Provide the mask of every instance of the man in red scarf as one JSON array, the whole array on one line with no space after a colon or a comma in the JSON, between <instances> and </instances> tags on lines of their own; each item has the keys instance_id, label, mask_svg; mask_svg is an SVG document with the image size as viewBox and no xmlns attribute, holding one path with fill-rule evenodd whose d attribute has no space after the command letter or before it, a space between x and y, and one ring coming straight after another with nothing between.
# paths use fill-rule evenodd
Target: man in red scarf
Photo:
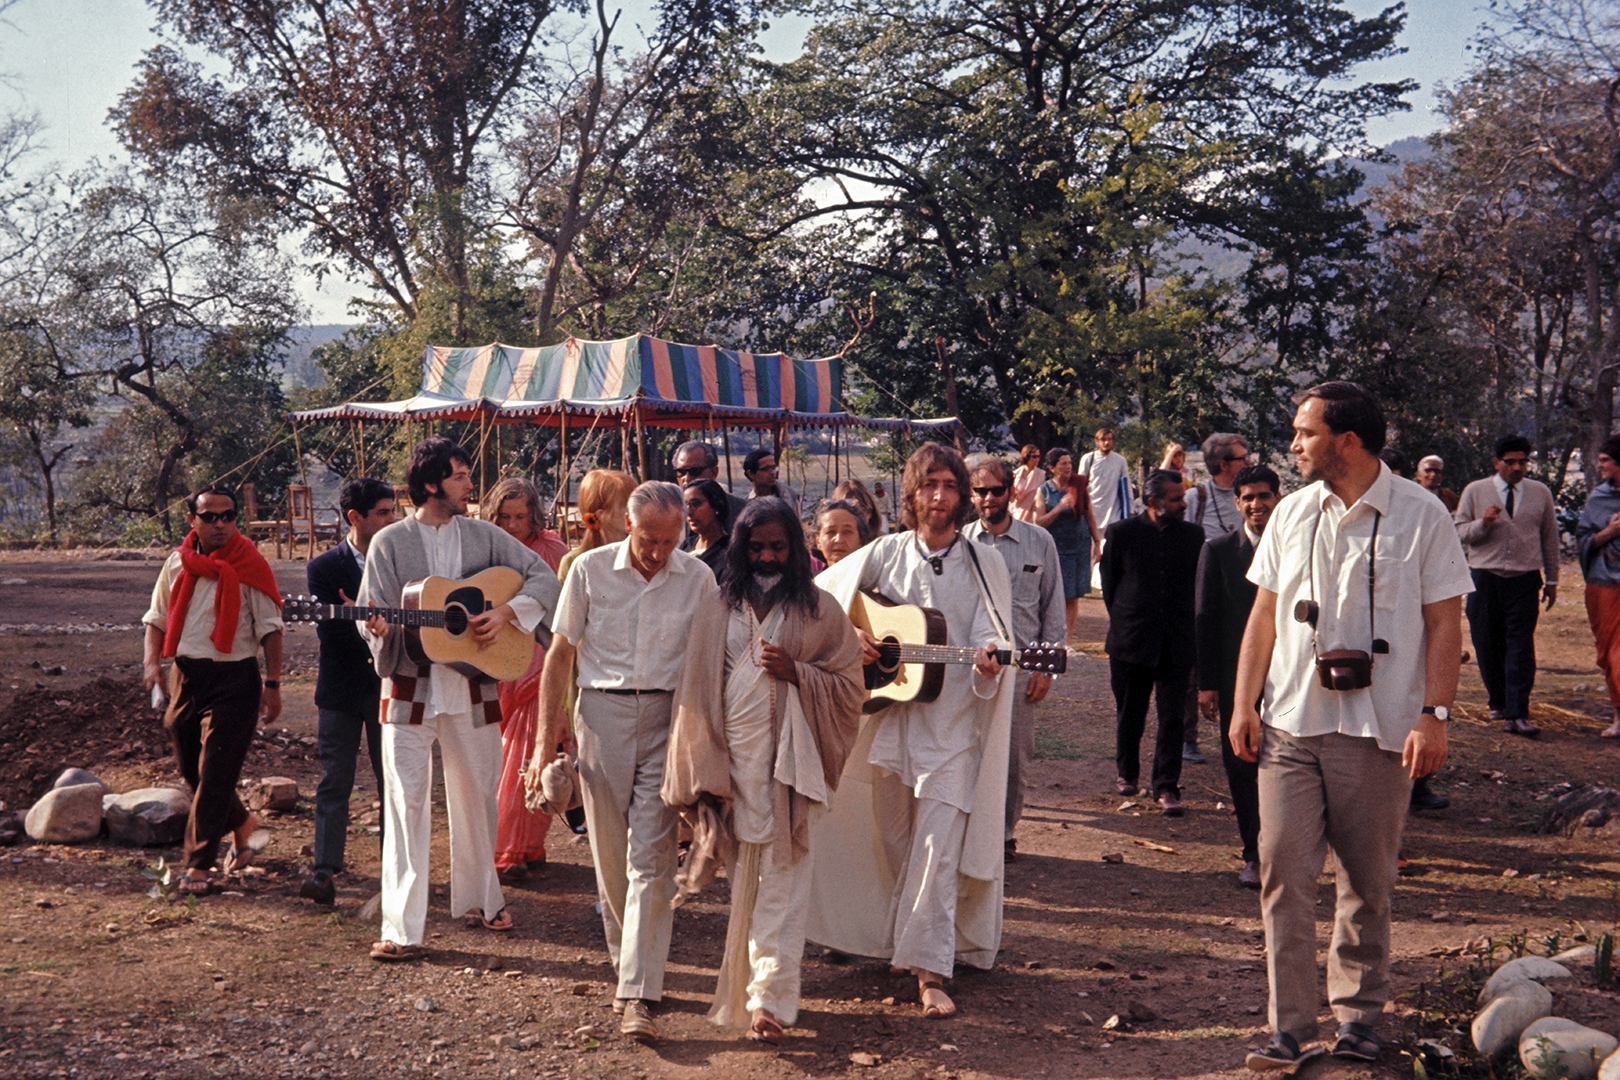
<instances>
[{"instance_id":1,"label":"man in red scarf","mask_svg":"<svg viewBox=\"0 0 1620 1080\"><path fill-rule=\"evenodd\" d=\"M174 658L167 680L169 703L164 720L181 771L194 793L184 846L186 873L179 886L184 894L206 894L212 886L210 875L221 841L230 834L233 845L223 867L227 873L245 868L264 845L258 822L236 796L236 788L261 710L268 721L281 714L279 681L282 659L281 599L271 567L236 527L236 499L224 486L208 484L186 498L189 533L161 569L145 622L144 677L149 690L162 679L161 659ZM265 655L265 678L261 681L257 656L261 644Z\"/></svg>"}]
</instances>

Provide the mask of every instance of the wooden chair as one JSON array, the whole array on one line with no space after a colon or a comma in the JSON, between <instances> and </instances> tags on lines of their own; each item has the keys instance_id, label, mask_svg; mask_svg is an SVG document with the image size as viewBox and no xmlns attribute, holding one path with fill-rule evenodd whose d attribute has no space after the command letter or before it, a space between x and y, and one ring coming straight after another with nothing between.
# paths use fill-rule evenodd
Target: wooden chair
<instances>
[{"instance_id":1,"label":"wooden chair","mask_svg":"<svg viewBox=\"0 0 1620 1080\"><path fill-rule=\"evenodd\" d=\"M276 559L282 558L282 540L284 525L283 521L272 519L262 519L256 496L256 485L250 482L240 485L240 492L242 503L238 530L256 544L262 536L272 538L276 546Z\"/></svg>"},{"instance_id":2,"label":"wooden chair","mask_svg":"<svg viewBox=\"0 0 1620 1080\"><path fill-rule=\"evenodd\" d=\"M307 485L288 484L285 525L287 530L289 555L295 555L300 537L306 541L306 559L313 558L316 528L311 488Z\"/></svg>"}]
</instances>

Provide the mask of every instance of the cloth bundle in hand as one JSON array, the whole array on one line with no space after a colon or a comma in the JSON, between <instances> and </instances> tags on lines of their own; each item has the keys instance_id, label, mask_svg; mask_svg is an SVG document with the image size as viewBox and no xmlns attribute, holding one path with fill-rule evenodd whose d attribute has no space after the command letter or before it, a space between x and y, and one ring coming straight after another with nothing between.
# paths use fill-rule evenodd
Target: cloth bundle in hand
<instances>
[{"instance_id":1,"label":"cloth bundle in hand","mask_svg":"<svg viewBox=\"0 0 1620 1080\"><path fill-rule=\"evenodd\" d=\"M582 806L582 791L574 759L566 754L553 760L540 771L538 789L534 786L532 770L525 772L525 805L531 812L540 811L554 816Z\"/></svg>"}]
</instances>

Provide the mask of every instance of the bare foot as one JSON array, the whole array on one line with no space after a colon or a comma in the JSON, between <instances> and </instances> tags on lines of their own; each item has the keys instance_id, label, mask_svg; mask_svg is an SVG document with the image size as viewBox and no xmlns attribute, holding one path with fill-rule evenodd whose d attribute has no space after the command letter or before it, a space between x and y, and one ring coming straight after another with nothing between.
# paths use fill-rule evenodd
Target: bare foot
<instances>
[{"instance_id":1,"label":"bare foot","mask_svg":"<svg viewBox=\"0 0 1620 1080\"><path fill-rule=\"evenodd\" d=\"M933 1019L950 1017L956 1013L957 1009L951 998L945 993L942 982L938 976L923 976L919 975L919 997L924 1017Z\"/></svg>"},{"instance_id":2,"label":"bare foot","mask_svg":"<svg viewBox=\"0 0 1620 1080\"><path fill-rule=\"evenodd\" d=\"M233 833L238 848L246 848L248 839L260 828L260 823L256 816L251 811L243 823Z\"/></svg>"},{"instance_id":3,"label":"bare foot","mask_svg":"<svg viewBox=\"0 0 1620 1080\"><path fill-rule=\"evenodd\" d=\"M1600 737L1607 738L1620 738L1620 715L1617 715L1613 722L1606 728L1600 732Z\"/></svg>"}]
</instances>

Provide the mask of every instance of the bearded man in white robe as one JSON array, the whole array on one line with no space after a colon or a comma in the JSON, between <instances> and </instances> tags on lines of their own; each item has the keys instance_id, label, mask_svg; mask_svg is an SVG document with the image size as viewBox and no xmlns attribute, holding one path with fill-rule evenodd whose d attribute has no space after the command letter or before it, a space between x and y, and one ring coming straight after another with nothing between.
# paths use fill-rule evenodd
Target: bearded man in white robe
<instances>
[{"instance_id":1,"label":"bearded man in white robe","mask_svg":"<svg viewBox=\"0 0 1620 1080\"><path fill-rule=\"evenodd\" d=\"M661 793L666 804L682 811L694 824L694 848L678 884L687 895L711 875L716 857L726 862L732 889L732 912L711 1021L774 1044L796 1020L813 856L810 823L836 787L858 725L864 694L860 641L838 601L815 586L802 525L784 500L767 497L750 501L736 523L720 581L723 604L711 604L694 614L678 688Z\"/></svg>"},{"instance_id":2,"label":"bearded man in white robe","mask_svg":"<svg viewBox=\"0 0 1620 1080\"><path fill-rule=\"evenodd\" d=\"M934 701L892 704L866 719L829 814L815 825L823 853L814 870L808 939L841 952L889 958L892 966L915 973L924 1016L950 1017L957 1009L943 986L959 960L984 969L993 966L1001 937L1005 802L1014 679L1004 676L993 649L1011 648L1012 601L1006 563L960 535L971 514L968 473L960 453L939 443L926 443L911 456L902 478L902 518L911 531L878 538L821 574L816 581L849 610L858 593L875 593L891 601L936 609L945 617L948 645L970 647L972 663L947 664L942 688ZM877 642L861 631L866 662L879 658Z\"/></svg>"}]
</instances>

